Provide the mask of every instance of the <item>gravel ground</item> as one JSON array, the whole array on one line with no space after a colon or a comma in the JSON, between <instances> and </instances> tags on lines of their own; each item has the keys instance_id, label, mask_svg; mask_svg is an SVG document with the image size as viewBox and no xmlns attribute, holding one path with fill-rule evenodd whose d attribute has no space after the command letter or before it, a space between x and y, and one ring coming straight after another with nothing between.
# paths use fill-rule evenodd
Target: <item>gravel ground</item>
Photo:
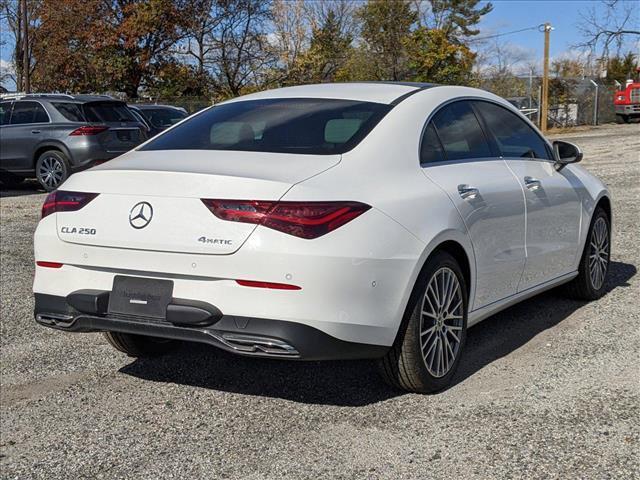
<instances>
[{"instance_id":1,"label":"gravel ground","mask_svg":"<svg viewBox=\"0 0 640 480\"><path fill-rule=\"evenodd\" d=\"M2 478L309 478L607 478L640 478L640 379L639 366L640 276L636 275L639 254L640 125L616 125L562 135L584 147L584 165L609 183L614 197L615 235L608 295L590 305L567 300L552 291L509 309L471 329L465 355L453 386L440 394L423 396L392 391L380 381L371 362L291 363L240 358L201 346L185 346L175 353L155 361L133 360L111 349L99 334L67 334L37 326L32 319L31 285L33 272L32 236L44 195L29 184L21 190L1 193L1 411L0 474Z\"/></svg>"}]
</instances>

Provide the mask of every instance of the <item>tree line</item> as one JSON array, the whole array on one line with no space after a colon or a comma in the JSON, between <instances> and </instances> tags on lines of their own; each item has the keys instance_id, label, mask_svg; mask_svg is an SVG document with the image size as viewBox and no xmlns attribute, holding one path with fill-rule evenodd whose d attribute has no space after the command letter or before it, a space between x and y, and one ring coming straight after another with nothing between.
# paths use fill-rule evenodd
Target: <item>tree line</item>
<instances>
[{"instance_id":1,"label":"tree line","mask_svg":"<svg viewBox=\"0 0 640 480\"><path fill-rule=\"evenodd\" d=\"M89 92L120 91L132 99L142 94L156 96L203 96L219 99L269 87L316 82L363 80L394 80L469 83L476 55L468 45L468 40L478 34L477 25L482 17L493 9L490 3L481 5L479 0L321 0L28 0L29 65L22 65L20 14L21 1L0 0L5 20L15 39L14 63L18 90L24 69L28 67L33 91Z\"/></svg>"},{"instance_id":2,"label":"tree line","mask_svg":"<svg viewBox=\"0 0 640 480\"><path fill-rule=\"evenodd\" d=\"M20 21L23 1L0 0L1 19L13 37L15 80L18 91L22 90L22 78L28 68L33 91L84 92L123 92L131 100L140 96L161 97L203 97L218 100L267 88L317 82L373 80L419 81L480 86L507 97L526 89L526 81L516 75L514 65L523 61L510 55L507 44L482 42L477 25L493 8L492 4L473 0L26 0L29 46L24 66ZM632 56L607 58L614 79L623 78L638 60ZM551 70L558 76L588 73L575 59L557 59ZM621 24L620 32L629 32L625 24ZM487 55L493 58L486 66ZM530 69L536 70L533 59Z\"/></svg>"}]
</instances>

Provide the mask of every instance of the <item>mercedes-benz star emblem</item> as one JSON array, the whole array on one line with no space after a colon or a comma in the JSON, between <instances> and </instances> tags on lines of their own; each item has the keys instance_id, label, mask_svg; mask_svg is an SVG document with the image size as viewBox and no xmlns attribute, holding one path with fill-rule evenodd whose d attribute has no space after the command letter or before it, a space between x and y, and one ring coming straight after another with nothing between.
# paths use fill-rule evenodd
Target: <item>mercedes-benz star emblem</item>
<instances>
[{"instance_id":1,"label":"mercedes-benz star emblem","mask_svg":"<svg viewBox=\"0 0 640 480\"><path fill-rule=\"evenodd\" d=\"M147 226L150 222L153 216L153 209L151 205L147 202L139 202L132 207L129 214L129 222L132 227L136 229L141 229Z\"/></svg>"}]
</instances>

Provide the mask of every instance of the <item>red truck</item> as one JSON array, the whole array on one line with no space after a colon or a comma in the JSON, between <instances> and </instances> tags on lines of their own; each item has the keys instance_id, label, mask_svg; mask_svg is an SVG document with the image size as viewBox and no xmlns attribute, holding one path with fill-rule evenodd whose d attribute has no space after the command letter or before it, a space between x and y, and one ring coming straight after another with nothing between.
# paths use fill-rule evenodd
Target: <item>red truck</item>
<instances>
[{"instance_id":1,"label":"red truck","mask_svg":"<svg viewBox=\"0 0 640 480\"><path fill-rule=\"evenodd\" d=\"M629 123L630 119L640 117L640 80L628 80L626 83L625 89L615 92L614 101L616 120L620 123Z\"/></svg>"}]
</instances>

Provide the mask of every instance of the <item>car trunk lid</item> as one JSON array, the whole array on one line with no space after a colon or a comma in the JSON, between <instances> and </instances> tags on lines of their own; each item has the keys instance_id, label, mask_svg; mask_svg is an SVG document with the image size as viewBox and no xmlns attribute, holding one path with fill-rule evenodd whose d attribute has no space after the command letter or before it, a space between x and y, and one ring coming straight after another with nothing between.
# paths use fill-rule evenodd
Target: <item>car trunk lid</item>
<instances>
[{"instance_id":1,"label":"car trunk lid","mask_svg":"<svg viewBox=\"0 0 640 480\"><path fill-rule=\"evenodd\" d=\"M58 236L62 241L95 246L201 254L231 254L239 249L256 227L252 224L225 221L217 218L202 202L202 198L260 200L279 200L291 186L336 165L340 159L339 155L308 155L223 151L134 151L93 169L71 176L62 189L72 191L97 192L98 196L82 209L74 212L58 212L57 217Z\"/></svg>"}]
</instances>

